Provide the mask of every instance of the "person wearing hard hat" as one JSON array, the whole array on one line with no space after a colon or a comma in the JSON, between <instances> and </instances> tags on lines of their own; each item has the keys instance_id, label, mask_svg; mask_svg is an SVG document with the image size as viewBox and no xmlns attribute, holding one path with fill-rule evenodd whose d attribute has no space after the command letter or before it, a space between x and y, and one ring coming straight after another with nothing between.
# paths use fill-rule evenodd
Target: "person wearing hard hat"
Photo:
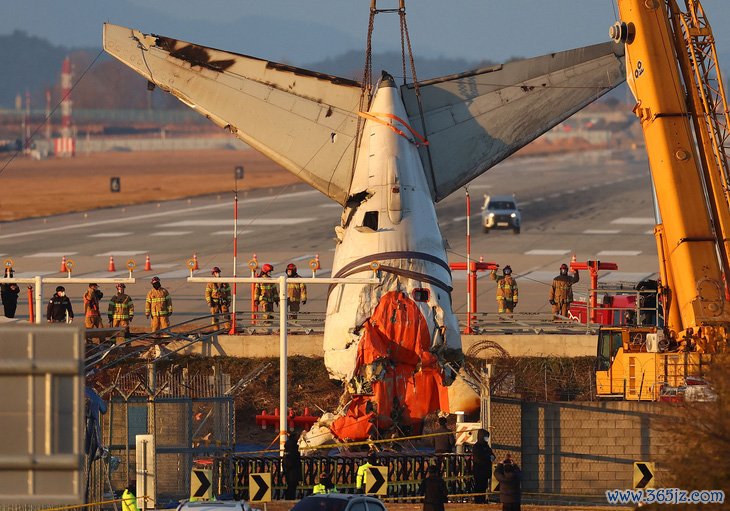
<instances>
[{"instance_id":1,"label":"person wearing hard hat","mask_svg":"<svg viewBox=\"0 0 730 511\"><path fill-rule=\"evenodd\" d=\"M168 291L162 287L159 277L155 276L151 281L152 289L147 294L145 306L145 314L148 319L151 318L151 332L170 327L169 318L173 311L171 296Z\"/></svg>"},{"instance_id":2,"label":"person wearing hard hat","mask_svg":"<svg viewBox=\"0 0 730 511\"><path fill-rule=\"evenodd\" d=\"M47 321L51 323L72 323L74 316L70 299L66 295L64 286L57 286L56 291L48 303L46 313Z\"/></svg>"},{"instance_id":3,"label":"person wearing hard hat","mask_svg":"<svg viewBox=\"0 0 730 511\"><path fill-rule=\"evenodd\" d=\"M125 337L129 337L129 326L132 321L134 314L134 306L132 298L125 293L126 286L123 282L116 284L117 293L110 300L107 313L110 327L123 327L125 331Z\"/></svg>"},{"instance_id":4,"label":"person wearing hard hat","mask_svg":"<svg viewBox=\"0 0 730 511\"><path fill-rule=\"evenodd\" d=\"M228 315L231 297L231 289L229 284L225 282L209 282L206 287L205 294L205 298L211 313L211 323L217 329L221 315L225 315L226 321L225 327L227 331L231 329L230 319ZM221 277L221 269L216 266L212 268L211 274L216 278Z\"/></svg>"},{"instance_id":5,"label":"person wearing hard hat","mask_svg":"<svg viewBox=\"0 0 730 511\"><path fill-rule=\"evenodd\" d=\"M287 286L287 299L288 307L291 318L296 319L300 310L300 305L306 304L307 298L307 289L305 283L289 283ZM295 264L291 263L288 264L286 269L287 277L292 278L299 278L300 276L297 272L297 268Z\"/></svg>"},{"instance_id":6,"label":"person wearing hard hat","mask_svg":"<svg viewBox=\"0 0 730 511\"><path fill-rule=\"evenodd\" d=\"M100 301L103 297L103 292L98 289L98 285L95 283L90 283L86 292L84 293L83 298L85 318L85 328L102 328L102 323L100 309Z\"/></svg>"},{"instance_id":7,"label":"person wearing hard hat","mask_svg":"<svg viewBox=\"0 0 730 511\"><path fill-rule=\"evenodd\" d=\"M549 295L549 302L552 306L553 315L557 318L558 315L568 317L570 305L573 300L572 284L579 282L579 274L578 270L573 270L572 276L567 274L569 269L568 264L561 264L559 271L559 275L554 278L551 287Z\"/></svg>"},{"instance_id":8,"label":"person wearing hard hat","mask_svg":"<svg viewBox=\"0 0 730 511\"><path fill-rule=\"evenodd\" d=\"M508 265L503 268L503 276L497 276L497 270L493 269L490 273L490 279L497 281L496 298L498 305L498 313L512 313L518 302L518 289L516 281L512 276L512 268Z\"/></svg>"},{"instance_id":9,"label":"person wearing hard hat","mask_svg":"<svg viewBox=\"0 0 730 511\"><path fill-rule=\"evenodd\" d=\"M10 283L0 283L0 296L4 310L5 317L14 319L17 308L18 298L20 291L20 289L17 283L12 282ZM14 273L12 267L5 267L5 271L4 278L8 279L13 278Z\"/></svg>"},{"instance_id":10,"label":"person wearing hard hat","mask_svg":"<svg viewBox=\"0 0 730 511\"><path fill-rule=\"evenodd\" d=\"M258 306L258 310L266 313L273 312L274 307L279 301L278 286L272 281L271 283L267 282L259 282L255 284L254 295L254 300ZM262 267L259 277L271 279L271 272L275 269L272 265L266 262ZM274 317L270 314L263 314L264 319L270 320Z\"/></svg>"}]
</instances>

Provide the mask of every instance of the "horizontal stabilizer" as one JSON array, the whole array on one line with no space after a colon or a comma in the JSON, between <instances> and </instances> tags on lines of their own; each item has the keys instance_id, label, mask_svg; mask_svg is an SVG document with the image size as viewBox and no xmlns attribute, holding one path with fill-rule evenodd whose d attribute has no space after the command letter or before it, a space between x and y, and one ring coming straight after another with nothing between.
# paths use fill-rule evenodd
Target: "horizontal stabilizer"
<instances>
[{"instance_id":1,"label":"horizontal stabilizer","mask_svg":"<svg viewBox=\"0 0 730 511\"><path fill-rule=\"evenodd\" d=\"M623 44L604 43L430 80L419 82L422 109L429 146L422 146L419 150L434 201L441 200L613 88L625 81ZM423 125L415 88L412 84L402 86L401 92L412 126L419 131Z\"/></svg>"},{"instance_id":2,"label":"horizontal stabilizer","mask_svg":"<svg viewBox=\"0 0 730 511\"><path fill-rule=\"evenodd\" d=\"M166 37L145 34L132 29L110 24L104 24L104 50L162 89L170 93L220 126L228 129L239 138L339 203L345 205L351 183L361 87L356 82L234 53L222 51Z\"/></svg>"}]
</instances>

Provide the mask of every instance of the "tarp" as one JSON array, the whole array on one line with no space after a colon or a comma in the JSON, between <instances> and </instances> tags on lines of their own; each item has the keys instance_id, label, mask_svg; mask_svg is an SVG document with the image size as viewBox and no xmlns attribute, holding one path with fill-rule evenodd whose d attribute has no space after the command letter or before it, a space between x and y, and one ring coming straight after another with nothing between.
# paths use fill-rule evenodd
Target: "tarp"
<instances>
[{"instance_id":1,"label":"tarp","mask_svg":"<svg viewBox=\"0 0 730 511\"><path fill-rule=\"evenodd\" d=\"M402 292L392 291L383 296L371 317L363 326L363 334L358 346L356 377L366 382L365 388L371 389L371 393L359 395L348 406L345 416L335 421L330 428L339 439L360 440L368 438L369 428L363 424L365 416L381 429L388 429L395 423L403 425L415 425L420 423L426 415L437 410L448 410L448 390L443 384L442 372L437 359L429 350L431 341L427 322L416 303Z\"/></svg>"}]
</instances>

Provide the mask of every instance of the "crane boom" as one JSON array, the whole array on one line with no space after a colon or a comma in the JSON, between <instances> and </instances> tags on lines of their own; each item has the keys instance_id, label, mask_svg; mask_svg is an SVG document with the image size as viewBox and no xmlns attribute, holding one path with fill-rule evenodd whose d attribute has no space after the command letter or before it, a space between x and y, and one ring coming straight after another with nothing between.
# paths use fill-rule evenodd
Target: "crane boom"
<instances>
[{"instance_id":1,"label":"crane boom","mask_svg":"<svg viewBox=\"0 0 730 511\"><path fill-rule=\"evenodd\" d=\"M684 10L680 10L677 0L617 0L620 19L609 31L615 42L624 42L628 85L636 100L634 111L640 121L645 141L657 209L658 222L655 231L662 284L661 289L664 322L650 326L605 328L600 331L596 376L598 397L619 396L628 399L656 399L662 387L686 385L688 377L700 374L707 355L725 351L730 330L730 304L725 279L730 273L730 173L727 155L730 119L711 28L699 0L684 0Z\"/></svg>"},{"instance_id":2,"label":"crane boom","mask_svg":"<svg viewBox=\"0 0 730 511\"><path fill-rule=\"evenodd\" d=\"M727 259L727 248L721 243L723 222L730 216L722 182L715 179L716 172L708 172L707 165L713 152L707 142L706 129L696 133L694 120L707 118L692 101L687 102L688 88L696 94L696 87L686 87L680 69L685 66L685 75L691 70L685 65L690 61L684 38L675 32L669 12L679 13L675 0L652 1L618 0L622 23L612 30L613 36L625 42L628 84L637 101L635 112L642 125L662 225L658 232L658 244L662 259L662 272L669 295L666 330L670 337L680 343L695 344L702 351L714 351L713 345L726 336L725 329L730 323L730 305L726 302L721 259ZM703 30L710 31L708 23Z\"/></svg>"}]
</instances>

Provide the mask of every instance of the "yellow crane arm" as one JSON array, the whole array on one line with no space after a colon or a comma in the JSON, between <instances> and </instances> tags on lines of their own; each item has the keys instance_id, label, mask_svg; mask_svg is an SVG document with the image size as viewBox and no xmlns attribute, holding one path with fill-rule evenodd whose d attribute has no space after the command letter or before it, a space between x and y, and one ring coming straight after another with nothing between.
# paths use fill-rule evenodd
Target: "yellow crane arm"
<instances>
[{"instance_id":1,"label":"yellow crane arm","mask_svg":"<svg viewBox=\"0 0 730 511\"><path fill-rule=\"evenodd\" d=\"M613 27L611 33L614 40L625 43L627 79L630 88L637 101L635 112L642 125L661 223L656 230L663 284L668 291L669 312L666 316L666 331L679 342L693 343L701 351L714 351L716 342L725 340L725 330L730 324L730 308L726 302L721 259L727 260L726 247L721 243L723 215L729 213L721 178L712 179L705 164L710 159L711 149L703 143L698 147L695 140L702 141L701 135L695 132L696 105L687 101L688 91L680 71L680 65L690 62L688 50L680 37L676 37L670 14L679 11L675 0L618 0L621 22Z\"/></svg>"}]
</instances>

